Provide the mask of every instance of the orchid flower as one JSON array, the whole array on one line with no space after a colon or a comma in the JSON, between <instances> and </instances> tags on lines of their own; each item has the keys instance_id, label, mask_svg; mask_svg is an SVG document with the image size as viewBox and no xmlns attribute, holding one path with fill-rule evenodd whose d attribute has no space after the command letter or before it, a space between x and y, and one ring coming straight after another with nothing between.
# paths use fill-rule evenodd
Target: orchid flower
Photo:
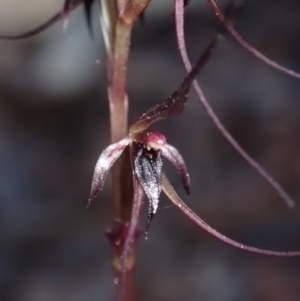
<instances>
[{"instance_id":1,"label":"orchid flower","mask_svg":"<svg viewBox=\"0 0 300 301\"><path fill-rule=\"evenodd\" d=\"M150 223L157 210L161 190L185 214L197 224L213 235L227 243L244 250L267 255L282 256L299 256L300 252L275 252L258 249L242 245L220 234L209 226L184 204L172 187L167 178L162 171L163 157L167 158L176 168L181 178L185 190L189 195L190 187L190 180L184 160L176 148L168 144L164 135L148 128L152 123L181 113L187 100L192 84L202 104L216 126L231 145L277 192L289 206L293 206L293 201L275 180L253 159L240 147L223 126L211 108L198 84L193 80L210 55L216 44L216 39L211 43L192 70L185 48L183 25L183 8L189 4L192 0L175 0L175 9L176 29L180 51L187 71L191 71L177 90L163 101L150 109L131 125L128 136L118 142L112 144L105 149L98 159L95 169L89 203L95 198L97 194L103 187L108 171L128 146L130 151L133 174L134 192L132 224L137 224L139 211L142 203L140 199L145 194L149 200L149 210L146 231L147 236ZM58 13L39 26L28 32L15 35L9 34L0 34L0 39L15 40L31 37L41 32L60 20L64 21L64 28L66 27L69 14L80 5L84 5L88 24L91 29L91 7L95 0L65 0L63 7ZM227 19L215 0L206 0L212 9L226 30L246 49L253 55L272 67L299 79L300 74L278 64L265 56L243 39ZM101 0L102 10L105 10L106 1ZM127 0L126 7L131 5L132 0ZM106 25L104 20L102 26Z\"/></svg>"},{"instance_id":2,"label":"orchid flower","mask_svg":"<svg viewBox=\"0 0 300 301\"><path fill-rule=\"evenodd\" d=\"M164 135L159 132L147 129L151 124L161 119L164 119L170 116L177 115L181 113L187 100L193 77L197 72L195 68L194 71L187 77L179 88L162 102L150 109L131 125L128 136L116 143L112 144L105 149L100 156L97 162L94 173L89 203L96 197L99 190L102 190L108 171L120 156L126 147L130 147L131 161L133 172L133 176L137 178L144 192L149 200L149 211L147 224L146 235L151 221L158 208L159 198L162 188L162 166L163 164L162 157L166 158L174 165L178 172L187 194L190 194L190 178L186 166L182 157L177 149L167 143Z\"/></svg>"},{"instance_id":3,"label":"orchid flower","mask_svg":"<svg viewBox=\"0 0 300 301\"><path fill-rule=\"evenodd\" d=\"M113 228L108 234L113 246L118 249L117 256L113 257L112 262L120 281L125 285L118 285L119 300L130 300L131 289L126 289L125 278L129 278L134 265L134 254L130 262L130 253L136 240L143 201L146 195L149 205L145 234L147 239L151 222L158 209L160 196L162 191L172 203L195 224L220 240L234 247L250 252L270 256L287 257L300 256L300 252L280 252L267 250L245 245L223 235L206 223L191 209L184 202L176 192L163 171L163 163L164 157L173 164L179 175L186 193L190 195L190 178L186 165L182 156L176 148L167 143L166 137L161 133L149 128L154 122L182 114L192 86L207 114L228 142L262 177L291 208L294 202L276 180L257 162L247 154L228 132L212 109L195 78L210 56L217 43L227 30L245 49L268 65L293 77L300 78L300 74L281 66L264 55L244 40L234 28L227 11L223 13L215 0L206 0L220 21L221 27L193 68L189 60L184 39L184 7L190 4L191 0L175 0L175 19L178 44L181 56L188 74L176 91L159 103L148 110L130 126L127 136L124 138L127 127L127 102L126 87L127 65L131 30L135 21L144 11L151 0L100 0L101 10L101 24L104 36L104 40L109 60L108 79L110 109L119 103L122 110L111 110L111 120L124 119L114 127L111 123L113 143L102 152L95 166L88 206L103 188L108 173L112 167L123 154L125 162L131 166L131 172L122 175L132 177L133 193L127 195L132 200L131 213L128 219L121 220L122 224L121 230ZM94 0L65 0L62 8L58 13L43 24L32 30L18 35L0 34L0 39L14 40L27 38L39 33L58 21L63 21L64 31L68 24L68 17L72 10L83 4L88 25L91 31L91 10ZM116 178L116 183L121 182L121 177ZM235 10L239 6L242 1L235 5Z\"/></svg>"},{"instance_id":4,"label":"orchid flower","mask_svg":"<svg viewBox=\"0 0 300 301\"><path fill-rule=\"evenodd\" d=\"M294 207L294 202L273 178L252 158L246 152L230 134L214 112L198 83L194 80L193 87L201 103L214 124L227 141L245 161L261 175L278 193L290 207ZM83 4L85 8L85 12L89 28L91 31L91 8L95 0L65 0L63 7L58 13L43 24L28 32L16 35L6 34L0 34L0 39L16 40L30 37L37 34L46 29L58 21L63 20L63 27L66 28L68 21L68 17L71 11L75 9L80 5ZM219 32L219 36L224 34L226 30L247 50L252 54L270 66L296 78L300 78L300 74L292 70L286 68L273 61L262 54L256 49L245 41L233 27L226 16L226 12L223 13L215 0L207 0L209 4L221 22L222 26L222 32ZM178 42L178 47L187 72L191 71L191 65L187 53L184 38L184 7L190 4L192 0L175 0L175 10L176 30ZM113 33L110 32L113 27L110 23L116 16L113 15L115 10L114 5L114 1L100 0L102 12L101 21L108 56L111 52ZM237 9L242 7L244 1L238 1L234 5ZM126 6L130 7L132 1L128 0Z\"/></svg>"},{"instance_id":5,"label":"orchid flower","mask_svg":"<svg viewBox=\"0 0 300 301\"><path fill-rule=\"evenodd\" d=\"M91 202L103 188L106 177L110 169L126 148L129 147L132 171L134 194L131 221L129 228L129 232L124 247L124 253L125 255L135 232L138 223L144 196L147 196L149 203L149 209L145 234L147 239L150 223L158 208L160 193L164 192L168 199L175 205L191 220L206 231L222 241L232 246L249 252L272 256L287 257L300 256L300 252L280 252L265 250L244 245L225 236L214 229L206 223L194 212L189 208L177 194L162 170L163 164L163 157L168 159L175 167L180 176L183 185L187 193L190 194L190 178L183 158L176 148L168 144L164 135L159 132L149 129L150 125L157 121L181 114L187 101L192 84L196 75L203 66L214 49L217 39L217 35L194 67L181 84L176 91L159 103L148 110L130 126L128 136L116 143L109 145L101 154L96 164L92 182L91 191L88 206ZM264 178L277 192L285 201L290 202L290 199L277 182L256 162L263 174Z\"/></svg>"}]
</instances>

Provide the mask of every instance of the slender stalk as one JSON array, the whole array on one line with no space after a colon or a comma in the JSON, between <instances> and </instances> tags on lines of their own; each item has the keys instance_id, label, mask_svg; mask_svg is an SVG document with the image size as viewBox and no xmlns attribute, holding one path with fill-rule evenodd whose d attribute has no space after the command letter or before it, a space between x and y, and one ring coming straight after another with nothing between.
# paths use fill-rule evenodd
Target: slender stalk
<instances>
[{"instance_id":1,"label":"slender stalk","mask_svg":"<svg viewBox=\"0 0 300 301\"><path fill-rule=\"evenodd\" d=\"M126 260L128 266L125 270L125 276L124 281L120 281L121 276L124 271L121 264L124 245L128 230L128 224L130 220L133 195L132 190L132 177L130 177L131 171L129 152L125 151L118 162L115 165L112 170L113 197L114 209L114 218L113 225L107 234L111 243L112 249L112 265L117 294L120 291L126 292L122 295L122 301L132 301L134 298L134 279L135 251L134 244L129 253L130 260ZM132 25L125 22L123 20L117 19L115 27L113 46L108 65L108 94L110 114L111 142L116 142L127 136L128 126L127 122L128 110L128 100L126 90L127 69Z\"/></svg>"},{"instance_id":2,"label":"slender stalk","mask_svg":"<svg viewBox=\"0 0 300 301\"><path fill-rule=\"evenodd\" d=\"M116 287L116 295L118 301L134 301L134 292L135 258L136 240L139 235L136 228L137 224L132 225L132 214L134 197L133 192L132 169L131 168L129 151L126 149L119 160L114 166L112 170L113 197L114 209L114 218L112 228L107 232L112 248L112 265ZM131 34L133 25L138 16L148 4L151 0L119 0L113 6L110 1L111 24L108 49L108 95L110 115L111 139L112 143L116 142L124 138L128 132L128 99L126 91L126 85Z\"/></svg>"},{"instance_id":3,"label":"slender stalk","mask_svg":"<svg viewBox=\"0 0 300 301\"><path fill-rule=\"evenodd\" d=\"M128 123L127 119L128 113L128 100L126 92L127 64L128 60L131 32L132 26L123 22L123 21L118 20L116 26L113 54L111 61L108 66L109 80L108 97L109 101L110 117L111 139L112 143L119 141L127 135L128 127ZM117 162L112 171L113 173L114 201L114 217L119 220L123 211L121 198L128 196L121 195L121 184L120 180L121 174L121 162Z\"/></svg>"}]
</instances>

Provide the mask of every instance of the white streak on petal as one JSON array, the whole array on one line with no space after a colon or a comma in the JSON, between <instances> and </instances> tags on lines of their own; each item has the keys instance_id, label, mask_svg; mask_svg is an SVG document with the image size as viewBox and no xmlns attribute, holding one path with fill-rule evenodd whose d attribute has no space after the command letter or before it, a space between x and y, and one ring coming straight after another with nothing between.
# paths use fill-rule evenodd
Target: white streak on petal
<instances>
[{"instance_id":1,"label":"white streak on petal","mask_svg":"<svg viewBox=\"0 0 300 301\"><path fill-rule=\"evenodd\" d=\"M126 147L131 141L131 139L127 137L126 138L116 143L112 144L105 149L101 154L96 164L93 177L91 190L88 207L90 203L95 197L96 197L99 190L102 190L107 174L109 170L115 162L120 156Z\"/></svg>"}]
</instances>

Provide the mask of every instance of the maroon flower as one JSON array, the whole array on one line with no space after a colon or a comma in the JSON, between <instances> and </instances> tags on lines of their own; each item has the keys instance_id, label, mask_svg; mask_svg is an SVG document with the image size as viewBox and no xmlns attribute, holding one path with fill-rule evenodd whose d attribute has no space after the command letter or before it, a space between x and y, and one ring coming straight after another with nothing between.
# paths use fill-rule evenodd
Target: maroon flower
<instances>
[{"instance_id":1,"label":"maroon flower","mask_svg":"<svg viewBox=\"0 0 300 301\"><path fill-rule=\"evenodd\" d=\"M150 125L156 121L180 114L183 110L192 85L207 114L228 142L269 184L289 206L293 206L293 201L275 180L252 158L248 155L234 139L222 124L206 99L198 83L194 81L195 77L210 56L212 51L222 35L227 31L249 52L272 67L300 79L300 74L286 68L269 59L245 41L235 30L228 15L221 10L215 0L206 0L216 15L221 22L221 27L192 70L186 50L184 38L184 6L189 4L192 0L175 0L175 12L176 30L179 49L188 75L176 91L164 100L150 109L130 126L128 136L117 142L110 145L103 151L98 160L95 168L90 196L89 203L96 197L98 192L102 190L105 180L110 169L127 147L131 156L124 158L130 160L132 173L127 174L133 177L133 195L131 217L127 228L127 220L121 236L110 231L109 236L114 243L121 251L121 270L122 274L120 280L124 281L126 274L125 268L128 261L128 255L138 233L137 228L145 194L149 201L149 210L145 234L147 235L151 221L157 210L161 192L165 193L169 200L174 204L191 220L197 225L220 240L232 246L246 251L265 255L286 257L300 256L300 252L280 252L265 250L241 244L223 235L204 222L195 212L190 209L176 193L163 171L163 158L167 158L176 168L181 178L185 190L189 195L190 189L190 180L184 160L175 147L167 144L165 136L158 132L148 129ZM26 33L15 35L0 35L0 39L20 39L32 36L44 30L59 20L63 20L66 28L69 13L81 4L85 5L85 11L89 27L91 29L91 6L95 0L65 0L63 8L57 14L40 26ZM122 57L121 64L118 60L120 52L114 53L110 44L115 28L108 17L107 22L102 21L108 55L115 55L110 67L116 71L116 77L121 83L112 81L110 88L118 88L125 89L124 84L126 73L118 74L118 68L123 72L127 65L127 56L125 47L125 57ZM107 5L115 5L111 11L111 19L117 19L121 16L125 18L120 21L131 23L143 10L150 1L146 1L142 10L136 10L135 5L142 1L127 1L107 0ZM243 0L235 3L235 10L239 8ZM122 14L125 10L127 14L128 20ZM105 16L105 8L101 13ZM125 95L122 90L121 99ZM130 33L131 28L125 32ZM120 242L120 237L124 240Z\"/></svg>"},{"instance_id":2,"label":"maroon flower","mask_svg":"<svg viewBox=\"0 0 300 301\"><path fill-rule=\"evenodd\" d=\"M120 141L109 146L102 152L97 162L94 173L89 203L96 197L98 191L102 189L109 170L128 145L130 149L132 170L134 175L138 180L144 192L149 200L149 210L146 234L152 219L157 209L162 188L162 166L163 164L162 157L167 158L176 168L181 178L182 183L188 195L190 191L190 180L184 160L176 148L166 143L166 139L164 135L156 131L149 130L148 128L152 123L170 116L177 115L181 113L187 100L192 81L200 66L199 64L189 75L175 92L160 103L150 109L131 125L128 136Z\"/></svg>"},{"instance_id":3,"label":"maroon flower","mask_svg":"<svg viewBox=\"0 0 300 301\"><path fill-rule=\"evenodd\" d=\"M145 234L147 239L148 230L150 223L157 209L161 192L162 190L173 204L174 204L190 219L199 226L217 238L230 245L249 252L272 256L287 257L300 256L300 252L281 252L265 250L249 246L244 245L225 236L214 229L206 223L194 212L189 208L177 194L164 173L162 171L163 162L161 157L165 157L172 162L181 177L182 183L188 195L190 191L190 180L184 160L176 148L166 143L166 137L159 132L148 129L151 124L159 120L165 119L168 117L181 114L188 98L189 93L195 77L209 57L217 42L217 35L200 58L195 66L187 76L177 90L164 100L147 111L134 123L130 127L128 136L120 141L109 146L103 151L98 160L95 169L93 177L91 191L88 205L96 197L98 192L102 189L108 172L112 166L121 155L125 148L129 146L134 189L134 194L131 219L128 232L124 246L123 266L125 266L127 252L136 232L144 196L145 194L149 201L149 210ZM259 171L260 175L268 182L287 203L291 204L292 201L286 193L274 179L255 161L251 159L255 164L255 169Z\"/></svg>"},{"instance_id":4,"label":"maroon flower","mask_svg":"<svg viewBox=\"0 0 300 301\"><path fill-rule=\"evenodd\" d=\"M195 66L177 90L166 99L143 114L130 128L128 136L120 141L111 145L104 150L99 159L96 166L92 184L92 188L89 203L103 187L105 179L110 168L120 156L126 147L130 147L131 161L133 173L134 195L131 221L127 241L131 240L138 222L139 212L144 194L149 198L149 213L146 234L151 220L157 208L161 191L185 214L198 225L213 235L225 242L241 249L261 254L277 256L299 256L300 252L272 252L242 245L222 235L208 225L191 210L185 204L178 196L162 171L162 156L171 161L179 173L185 189L189 193L190 182L188 173L182 157L174 147L166 143L166 138L160 133L147 129L152 123L170 116L179 115L182 111L187 100L188 94L192 85L200 101L207 113L221 133L229 143L277 192L289 206L293 206L293 201L275 180L252 158L247 154L228 132L218 118L209 104L197 82L193 82L196 75L207 60L220 37L227 31L249 52L269 65L296 78L300 78L300 74L280 65L268 58L244 40L233 27L228 17L220 8L215 0L206 0L222 24L221 28ZM64 20L65 24L70 12L82 4L85 6L85 13L90 27L91 6L95 0L65 0L63 7L58 13L38 27L28 32L16 35L6 34L0 34L0 39L8 39L12 40L30 37L41 32L60 20ZM191 2L190 0L175 0L175 11L176 29L179 48L187 72L191 71L191 65L186 50L184 38L184 13L183 8ZM242 5L244 1L239 1L233 5L237 8ZM126 253L126 244L123 252Z\"/></svg>"}]
</instances>

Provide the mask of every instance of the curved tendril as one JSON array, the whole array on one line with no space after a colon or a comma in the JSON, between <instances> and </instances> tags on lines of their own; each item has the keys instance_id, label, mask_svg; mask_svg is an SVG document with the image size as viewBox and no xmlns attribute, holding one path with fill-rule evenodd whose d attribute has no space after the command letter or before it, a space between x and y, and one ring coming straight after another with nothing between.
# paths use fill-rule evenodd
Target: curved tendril
<instances>
[{"instance_id":1,"label":"curved tendril","mask_svg":"<svg viewBox=\"0 0 300 301\"><path fill-rule=\"evenodd\" d=\"M288 194L284 190L280 185L262 166L249 155L247 153L230 134L222 123L217 116L208 102L203 92L198 83L194 79L193 86L194 90L206 112L214 124L218 129L222 135L233 148L253 169L257 171L260 176L271 186L286 203L290 207L294 207L294 202ZM184 36L184 12L182 4L182 0L176 0L175 7L176 29L177 38L179 50L186 70L188 73L191 69L191 65L187 54L185 41Z\"/></svg>"},{"instance_id":2,"label":"curved tendril","mask_svg":"<svg viewBox=\"0 0 300 301\"><path fill-rule=\"evenodd\" d=\"M300 79L300 73L294 71L285 67L270 59L266 56L260 52L241 37L238 32L234 29L232 25L227 22L225 17L220 8L215 0L207 0L209 4L218 18L224 25L226 28L230 33L236 40L239 43L247 50L253 55L268 65L276 69L293 77ZM179 0L180 3L181 0Z\"/></svg>"},{"instance_id":3,"label":"curved tendril","mask_svg":"<svg viewBox=\"0 0 300 301\"><path fill-rule=\"evenodd\" d=\"M135 266L129 266L129 258L131 248L132 250L132 245L134 244L137 237L138 230L137 230L139 219L140 214L143 203L144 192L137 178L133 176L134 193L133 200L133 204L130 222L129 224L128 231L124 244L123 253L121 259L121 278L119 279L120 283L119 290L117 293L117 300L124 300L123 295L126 294L126 289L124 285L121 285L126 283L126 275L129 269Z\"/></svg>"},{"instance_id":4,"label":"curved tendril","mask_svg":"<svg viewBox=\"0 0 300 301\"><path fill-rule=\"evenodd\" d=\"M28 38L36 35L40 33L56 23L57 22L66 18L66 15L76 8L81 4L82 4L82 0L74 0L73 4L69 6L66 8L64 8L58 13L52 17L47 21L35 28L27 32L19 34L14 35L12 34L0 34L0 39L5 40L19 40Z\"/></svg>"},{"instance_id":5,"label":"curved tendril","mask_svg":"<svg viewBox=\"0 0 300 301\"><path fill-rule=\"evenodd\" d=\"M166 195L182 212L196 224L210 234L229 245L234 247L248 252L255 253L268 256L283 257L293 257L300 256L300 251L290 252L281 252L261 249L245 245L225 236L210 226L204 221L185 204L177 194L168 180L166 176L162 173L162 184L163 190Z\"/></svg>"}]
</instances>

